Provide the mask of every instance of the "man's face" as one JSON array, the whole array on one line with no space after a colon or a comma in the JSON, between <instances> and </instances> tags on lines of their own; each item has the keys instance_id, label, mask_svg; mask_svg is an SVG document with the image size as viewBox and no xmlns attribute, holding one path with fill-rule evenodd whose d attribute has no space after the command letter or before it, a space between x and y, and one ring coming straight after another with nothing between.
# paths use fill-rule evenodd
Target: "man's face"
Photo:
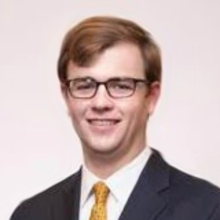
<instances>
[{"instance_id":1,"label":"man's face","mask_svg":"<svg viewBox=\"0 0 220 220\"><path fill-rule=\"evenodd\" d=\"M136 156L145 146L145 139L146 123L149 115L153 112L159 93L159 83L154 83L151 89L144 84L138 84L135 93L129 97L116 99L109 96L104 85L100 85L96 94L93 98L87 99L80 99L72 98L66 89L62 90L72 122L79 137L82 143L84 156L86 161L90 157L99 155L105 157L109 157L113 160L120 159L126 161ZM79 67L70 62L68 66L67 74L69 79L89 77L102 82L112 78L125 77L141 79L145 79L143 58L138 47L129 43L122 43L114 46L103 52L97 59L91 67Z\"/></svg>"}]
</instances>

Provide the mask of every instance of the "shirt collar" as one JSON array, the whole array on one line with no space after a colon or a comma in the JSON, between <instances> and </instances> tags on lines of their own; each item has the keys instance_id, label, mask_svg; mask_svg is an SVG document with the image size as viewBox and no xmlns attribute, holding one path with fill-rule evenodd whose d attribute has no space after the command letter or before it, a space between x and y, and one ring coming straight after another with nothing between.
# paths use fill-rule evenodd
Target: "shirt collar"
<instances>
[{"instance_id":1,"label":"shirt collar","mask_svg":"<svg viewBox=\"0 0 220 220\"><path fill-rule=\"evenodd\" d=\"M121 199L125 199L125 196L130 194L138 179L143 169L151 154L151 150L149 147L145 147L143 151L128 164L123 167L117 171L105 180L102 180L96 176L84 165L83 164L82 171L82 175L81 194L80 205L82 208L91 195L91 191L94 184L99 181L103 181L109 187L110 191L110 192L115 200L118 201ZM119 186L124 186L122 187L117 187Z\"/></svg>"},{"instance_id":2,"label":"shirt collar","mask_svg":"<svg viewBox=\"0 0 220 220\"><path fill-rule=\"evenodd\" d=\"M95 183L101 180L96 176L89 170L87 168L85 165L83 165L82 170L82 174L81 191L81 195L80 204L81 208L86 202L91 195L92 188Z\"/></svg>"},{"instance_id":3,"label":"shirt collar","mask_svg":"<svg viewBox=\"0 0 220 220\"><path fill-rule=\"evenodd\" d=\"M141 173L151 154L151 151L149 147L146 147L141 153L128 164L123 167L117 171L106 180L106 183L110 189L111 192L114 198L118 201L121 199L125 199L130 194L138 180L139 177ZM119 186L123 186L124 187L119 187Z\"/></svg>"}]
</instances>

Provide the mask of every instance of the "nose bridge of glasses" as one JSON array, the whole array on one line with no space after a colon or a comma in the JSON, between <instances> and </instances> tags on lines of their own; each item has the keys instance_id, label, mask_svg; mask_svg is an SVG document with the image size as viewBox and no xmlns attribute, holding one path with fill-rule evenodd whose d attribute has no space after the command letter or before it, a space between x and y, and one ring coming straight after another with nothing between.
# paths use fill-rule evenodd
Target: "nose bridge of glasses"
<instances>
[{"instance_id":1,"label":"nose bridge of glasses","mask_svg":"<svg viewBox=\"0 0 220 220\"><path fill-rule=\"evenodd\" d=\"M103 112L104 111L113 109L114 103L114 102L110 96L108 92L106 87L107 87L105 82L100 82L102 83L98 83L96 88L96 92L93 97L90 103L91 103L92 109L94 110Z\"/></svg>"},{"instance_id":2,"label":"nose bridge of glasses","mask_svg":"<svg viewBox=\"0 0 220 220\"><path fill-rule=\"evenodd\" d=\"M95 93L96 96L100 94L98 93L100 93L105 96L107 95L109 98L111 96L108 88L108 81L104 81L106 82L97 82L96 91L96 95Z\"/></svg>"}]
</instances>

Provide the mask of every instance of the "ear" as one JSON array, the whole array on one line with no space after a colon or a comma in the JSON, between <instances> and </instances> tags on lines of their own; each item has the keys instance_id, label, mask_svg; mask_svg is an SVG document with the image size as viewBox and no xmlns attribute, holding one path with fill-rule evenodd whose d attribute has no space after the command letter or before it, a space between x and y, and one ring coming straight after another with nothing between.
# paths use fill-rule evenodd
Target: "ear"
<instances>
[{"instance_id":1,"label":"ear","mask_svg":"<svg viewBox=\"0 0 220 220\"><path fill-rule=\"evenodd\" d=\"M152 115L154 113L156 105L160 96L161 88L160 82L156 81L154 82L149 86L148 91L147 97L148 101L148 111L149 115Z\"/></svg>"},{"instance_id":2,"label":"ear","mask_svg":"<svg viewBox=\"0 0 220 220\"><path fill-rule=\"evenodd\" d=\"M61 93L67 108L67 113L70 117L69 102L69 98L67 86L63 83L60 83L60 87Z\"/></svg>"},{"instance_id":3,"label":"ear","mask_svg":"<svg viewBox=\"0 0 220 220\"><path fill-rule=\"evenodd\" d=\"M64 83L60 82L60 88L63 99L64 97L65 102L66 102L68 98L68 94L67 87Z\"/></svg>"}]
</instances>

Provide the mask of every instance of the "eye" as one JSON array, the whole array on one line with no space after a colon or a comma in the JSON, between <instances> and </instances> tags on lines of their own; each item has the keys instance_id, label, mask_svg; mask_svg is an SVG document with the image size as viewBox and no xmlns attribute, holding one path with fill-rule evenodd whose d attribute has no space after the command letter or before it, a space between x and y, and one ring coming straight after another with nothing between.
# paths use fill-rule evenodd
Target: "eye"
<instances>
[{"instance_id":1,"label":"eye","mask_svg":"<svg viewBox=\"0 0 220 220\"><path fill-rule=\"evenodd\" d=\"M116 81L111 81L111 85L110 87L115 90L133 90L133 85L132 81L128 80L118 80Z\"/></svg>"},{"instance_id":2,"label":"eye","mask_svg":"<svg viewBox=\"0 0 220 220\"><path fill-rule=\"evenodd\" d=\"M94 82L94 81L87 79L79 79L81 80L77 80L73 81L71 86L69 87L73 90L90 90L95 88L96 86Z\"/></svg>"},{"instance_id":3,"label":"eye","mask_svg":"<svg viewBox=\"0 0 220 220\"><path fill-rule=\"evenodd\" d=\"M94 88L94 83L89 82L91 83L85 82L79 82L81 83L76 83L74 86L75 89L78 90L85 90Z\"/></svg>"}]
</instances>

